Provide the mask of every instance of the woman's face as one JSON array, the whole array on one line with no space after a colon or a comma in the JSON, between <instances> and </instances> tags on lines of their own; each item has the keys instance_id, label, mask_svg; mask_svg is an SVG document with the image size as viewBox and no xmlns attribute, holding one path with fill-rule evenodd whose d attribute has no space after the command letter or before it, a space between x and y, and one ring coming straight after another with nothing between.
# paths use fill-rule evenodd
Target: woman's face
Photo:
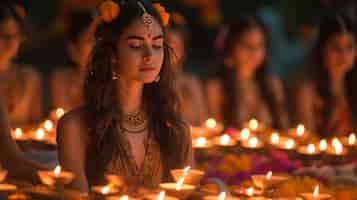
<instances>
[{"instance_id":1,"label":"woman's face","mask_svg":"<svg viewBox=\"0 0 357 200\"><path fill-rule=\"evenodd\" d=\"M116 70L120 77L124 79L129 81L134 80L143 83L150 83L154 81L158 76L164 61L164 38L163 31L159 23L155 19L150 27L150 28L143 24L141 18L136 20L125 29L123 33L122 33L118 42L118 52L117 59L118 69Z\"/></svg>"},{"instance_id":2,"label":"woman's face","mask_svg":"<svg viewBox=\"0 0 357 200\"><path fill-rule=\"evenodd\" d=\"M18 51L19 48L22 41L22 36L21 31L19 25L15 19L8 19L0 23L0 55L1 59L7 59L9 60L13 58L17 55Z\"/></svg>"},{"instance_id":3,"label":"woman's face","mask_svg":"<svg viewBox=\"0 0 357 200\"><path fill-rule=\"evenodd\" d=\"M324 56L324 62L326 67L327 67L330 74L336 76L342 76L352 68L356 60L356 40L352 34L348 33L340 33L332 37L328 40L323 52Z\"/></svg>"},{"instance_id":4,"label":"woman's face","mask_svg":"<svg viewBox=\"0 0 357 200\"><path fill-rule=\"evenodd\" d=\"M94 27L90 27L86 30L84 30L76 41L70 42L69 46L69 50L72 58L77 64L81 66L85 66L88 64L90 56L95 44L95 34L94 36L95 29Z\"/></svg>"},{"instance_id":5,"label":"woman's face","mask_svg":"<svg viewBox=\"0 0 357 200\"><path fill-rule=\"evenodd\" d=\"M172 50L173 51L172 56L170 60L173 65L181 64L183 62L185 55L185 43L182 35L177 31L169 30L166 35L168 45Z\"/></svg>"},{"instance_id":6,"label":"woman's face","mask_svg":"<svg viewBox=\"0 0 357 200\"><path fill-rule=\"evenodd\" d=\"M238 71L242 74L249 74L255 71L263 62L265 58L266 54L266 39L264 34L259 28L254 28L242 34L241 38L238 40L236 45L232 53L232 61L233 66L237 68Z\"/></svg>"}]
</instances>

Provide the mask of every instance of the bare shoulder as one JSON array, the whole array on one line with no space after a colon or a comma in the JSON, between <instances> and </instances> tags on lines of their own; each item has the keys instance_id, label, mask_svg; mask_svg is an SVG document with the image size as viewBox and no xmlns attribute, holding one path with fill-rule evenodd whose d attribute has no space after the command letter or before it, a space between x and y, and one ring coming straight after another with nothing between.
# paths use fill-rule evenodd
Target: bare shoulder
<instances>
[{"instance_id":1,"label":"bare shoulder","mask_svg":"<svg viewBox=\"0 0 357 200\"><path fill-rule=\"evenodd\" d=\"M87 111L85 107L79 107L68 112L59 120L57 128L57 142L60 143L62 138L65 137L80 137L81 140L87 141L87 131L85 119Z\"/></svg>"}]
</instances>

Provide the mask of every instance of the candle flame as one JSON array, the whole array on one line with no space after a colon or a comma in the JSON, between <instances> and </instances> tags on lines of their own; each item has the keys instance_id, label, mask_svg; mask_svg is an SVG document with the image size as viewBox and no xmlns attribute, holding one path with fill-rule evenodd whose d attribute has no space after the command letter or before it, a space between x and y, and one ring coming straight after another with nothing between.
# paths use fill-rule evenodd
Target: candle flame
<instances>
[{"instance_id":1,"label":"candle flame","mask_svg":"<svg viewBox=\"0 0 357 200\"><path fill-rule=\"evenodd\" d=\"M327 148L327 141L324 139L320 141L319 146L319 150L321 151L325 151Z\"/></svg>"},{"instance_id":2,"label":"candle flame","mask_svg":"<svg viewBox=\"0 0 357 200\"><path fill-rule=\"evenodd\" d=\"M159 200L164 200L165 196L165 191L161 191L159 194L158 198L156 199Z\"/></svg>"},{"instance_id":3,"label":"candle flame","mask_svg":"<svg viewBox=\"0 0 357 200\"><path fill-rule=\"evenodd\" d=\"M285 145L286 149L290 149L294 148L295 144L294 140L290 139L287 140Z\"/></svg>"},{"instance_id":4,"label":"candle flame","mask_svg":"<svg viewBox=\"0 0 357 200\"><path fill-rule=\"evenodd\" d=\"M246 195L251 197L252 196L254 195L254 188L252 187L248 187L250 188L246 189Z\"/></svg>"},{"instance_id":5,"label":"candle flame","mask_svg":"<svg viewBox=\"0 0 357 200\"><path fill-rule=\"evenodd\" d=\"M267 179L271 179L272 175L272 171L269 171L266 176Z\"/></svg>"},{"instance_id":6,"label":"candle flame","mask_svg":"<svg viewBox=\"0 0 357 200\"><path fill-rule=\"evenodd\" d=\"M249 147L257 147L258 143L258 139L256 137L252 137L254 138L249 139L248 143L249 145Z\"/></svg>"},{"instance_id":7,"label":"candle flame","mask_svg":"<svg viewBox=\"0 0 357 200\"><path fill-rule=\"evenodd\" d=\"M309 144L308 147L308 153L313 154L311 153L315 153L315 145L313 144Z\"/></svg>"},{"instance_id":8,"label":"candle flame","mask_svg":"<svg viewBox=\"0 0 357 200\"><path fill-rule=\"evenodd\" d=\"M337 154L341 154L343 152L343 148L342 144L338 141L337 141L334 146L335 152Z\"/></svg>"},{"instance_id":9,"label":"candle flame","mask_svg":"<svg viewBox=\"0 0 357 200\"><path fill-rule=\"evenodd\" d=\"M54 172L54 173L57 178L60 174L61 172L61 165L60 167L59 165L55 167Z\"/></svg>"},{"instance_id":10,"label":"candle flame","mask_svg":"<svg viewBox=\"0 0 357 200\"><path fill-rule=\"evenodd\" d=\"M338 142L339 144L339 139L335 137L334 137L331 142L332 146L335 146Z\"/></svg>"},{"instance_id":11,"label":"candle flame","mask_svg":"<svg viewBox=\"0 0 357 200\"><path fill-rule=\"evenodd\" d=\"M270 139L271 139L271 143L274 144L278 144L280 139L280 138L279 134L274 132L273 134L272 132Z\"/></svg>"},{"instance_id":12,"label":"candle flame","mask_svg":"<svg viewBox=\"0 0 357 200\"><path fill-rule=\"evenodd\" d=\"M65 113L64 109L63 108L60 108L56 109L56 115L57 119L60 119Z\"/></svg>"},{"instance_id":13,"label":"candle flame","mask_svg":"<svg viewBox=\"0 0 357 200\"><path fill-rule=\"evenodd\" d=\"M23 133L21 128L16 128L15 131L15 138L21 138L23 134Z\"/></svg>"},{"instance_id":14,"label":"candle flame","mask_svg":"<svg viewBox=\"0 0 357 200\"><path fill-rule=\"evenodd\" d=\"M230 140L230 136L226 134L225 134L221 136L220 139L220 144L223 145L227 145L228 144Z\"/></svg>"},{"instance_id":15,"label":"candle flame","mask_svg":"<svg viewBox=\"0 0 357 200\"><path fill-rule=\"evenodd\" d=\"M305 127L303 125L299 124L297 127L297 131L296 132L298 136L300 136L304 135L305 131Z\"/></svg>"},{"instance_id":16,"label":"candle flame","mask_svg":"<svg viewBox=\"0 0 357 200\"><path fill-rule=\"evenodd\" d=\"M176 185L176 189L175 187L176 190L181 190L183 184L185 179L185 176L182 176L178 181Z\"/></svg>"},{"instance_id":17,"label":"candle flame","mask_svg":"<svg viewBox=\"0 0 357 200\"><path fill-rule=\"evenodd\" d=\"M189 170L192 168L189 166L188 165L185 169L184 167L183 174L182 176L187 176L189 172Z\"/></svg>"},{"instance_id":18,"label":"candle flame","mask_svg":"<svg viewBox=\"0 0 357 200\"><path fill-rule=\"evenodd\" d=\"M195 144L196 142L196 146L200 147L204 147L205 146L207 142L206 138L202 137L200 137L196 140Z\"/></svg>"},{"instance_id":19,"label":"candle flame","mask_svg":"<svg viewBox=\"0 0 357 200\"><path fill-rule=\"evenodd\" d=\"M313 193L314 198L315 197L319 196L319 186L317 186L319 185L315 186L314 192Z\"/></svg>"},{"instance_id":20,"label":"candle flame","mask_svg":"<svg viewBox=\"0 0 357 200\"><path fill-rule=\"evenodd\" d=\"M119 200L129 200L129 197L126 195L122 196L121 196Z\"/></svg>"},{"instance_id":21,"label":"candle flame","mask_svg":"<svg viewBox=\"0 0 357 200\"><path fill-rule=\"evenodd\" d=\"M51 131L53 128L53 124L51 120L46 120L44 124L44 127L46 131Z\"/></svg>"},{"instance_id":22,"label":"candle flame","mask_svg":"<svg viewBox=\"0 0 357 200\"><path fill-rule=\"evenodd\" d=\"M108 184L108 185L104 187L101 189L101 193L105 195L109 193L112 186L110 185L112 184ZM125 197L124 195L123 197Z\"/></svg>"},{"instance_id":23,"label":"candle flame","mask_svg":"<svg viewBox=\"0 0 357 200\"><path fill-rule=\"evenodd\" d=\"M240 133L240 137L242 140L246 140L249 139L250 135L250 133L249 129L243 129Z\"/></svg>"},{"instance_id":24,"label":"candle flame","mask_svg":"<svg viewBox=\"0 0 357 200\"><path fill-rule=\"evenodd\" d=\"M348 144L350 145L354 145L356 141L356 135L352 133L352 135L351 133L348 139Z\"/></svg>"},{"instance_id":25,"label":"candle flame","mask_svg":"<svg viewBox=\"0 0 357 200\"><path fill-rule=\"evenodd\" d=\"M226 192L221 192L218 197L218 200L224 200L226 197Z\"/></svg>"},{"instance_id":26,"label":"candle flame","mask_svg":"<svg viewBox=\"0 0 357 200\"><path fill-rule=\"evenodd\" d=\"M36 133L36 138L39 140L43 140L45 136L45 133L43 129L41 128L39 128Z\"/></svg>"},{"instance_id":27,"label":"candle flame","mask_svg":"<svg viewBox=\"0 0 357 200\"><path fill-rule=\"evenodd\" d=\"M258 129L259 124L257 120L253 118L253 120L252 118L249 122L249 128L254 131Z\"/></svg>"},{"instance_id":28,"label":"candle flame","mask_svg":"<svg viewBox=\"0 0 357 200\"><path fill-rule=\"evenodd\" d=\"M211 128L211 129L216 127L217 123L213 118L209 118L206 122L206 126L207 128Z\"/></svg>"}]
</instances>

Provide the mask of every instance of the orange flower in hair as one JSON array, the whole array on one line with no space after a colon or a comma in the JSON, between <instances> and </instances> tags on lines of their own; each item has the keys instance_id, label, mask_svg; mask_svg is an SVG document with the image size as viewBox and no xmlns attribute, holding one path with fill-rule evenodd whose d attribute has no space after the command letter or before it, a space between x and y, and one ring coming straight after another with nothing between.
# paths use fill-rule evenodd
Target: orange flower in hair
<instances>
[{"instance_id":1,"label":"orange flower in hair","mask_svg":"<svg viewBox=\"0 0 357 200\"><path fill-rule=\"evenodd\" d=\"M163 6L160 5L162 4L156 3L153 4L154 9L158 12L162 20L164 26L167 26L169 22L170 16L170 15Z\"/></svg>"},{"instance_id":2,"label":"orange flower in hair","mask_svg":"<svg viewBox=\"0 0 357 200\"><path fill-rule=\"evenodd\" d=\"M110 22L118 16L120 12L120 7L118 4L111 0L105 0L99 7L100 18L105 22L109 23Z\"/></svg>"}]
</instances>

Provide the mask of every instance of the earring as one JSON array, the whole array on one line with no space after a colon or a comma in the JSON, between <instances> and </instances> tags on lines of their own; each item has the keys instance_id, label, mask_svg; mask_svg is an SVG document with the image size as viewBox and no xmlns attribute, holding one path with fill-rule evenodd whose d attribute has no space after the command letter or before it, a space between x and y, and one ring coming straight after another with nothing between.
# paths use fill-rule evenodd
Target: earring
<instances>
[{"instance_id":1,"label":"earring","mask_svg":"<svg viewBox=\"0 0 357 200\"><path fill-rule=\"evenodd\" d=\"M117 75L117 74L114 70L112 73L112 80L116 80L119 79L119 75Z\"/></svg>"},{"instance_id":2,"label":"earring","mask_svg":"<svg viewBox=\"0 0 357 200\"><path fill-rule=\"evenodd\" d=\"M156 84L157 83L159 82L161 77L159 76L161 75L158 75L155 80Z\"/></svg>"}]
</instances>

